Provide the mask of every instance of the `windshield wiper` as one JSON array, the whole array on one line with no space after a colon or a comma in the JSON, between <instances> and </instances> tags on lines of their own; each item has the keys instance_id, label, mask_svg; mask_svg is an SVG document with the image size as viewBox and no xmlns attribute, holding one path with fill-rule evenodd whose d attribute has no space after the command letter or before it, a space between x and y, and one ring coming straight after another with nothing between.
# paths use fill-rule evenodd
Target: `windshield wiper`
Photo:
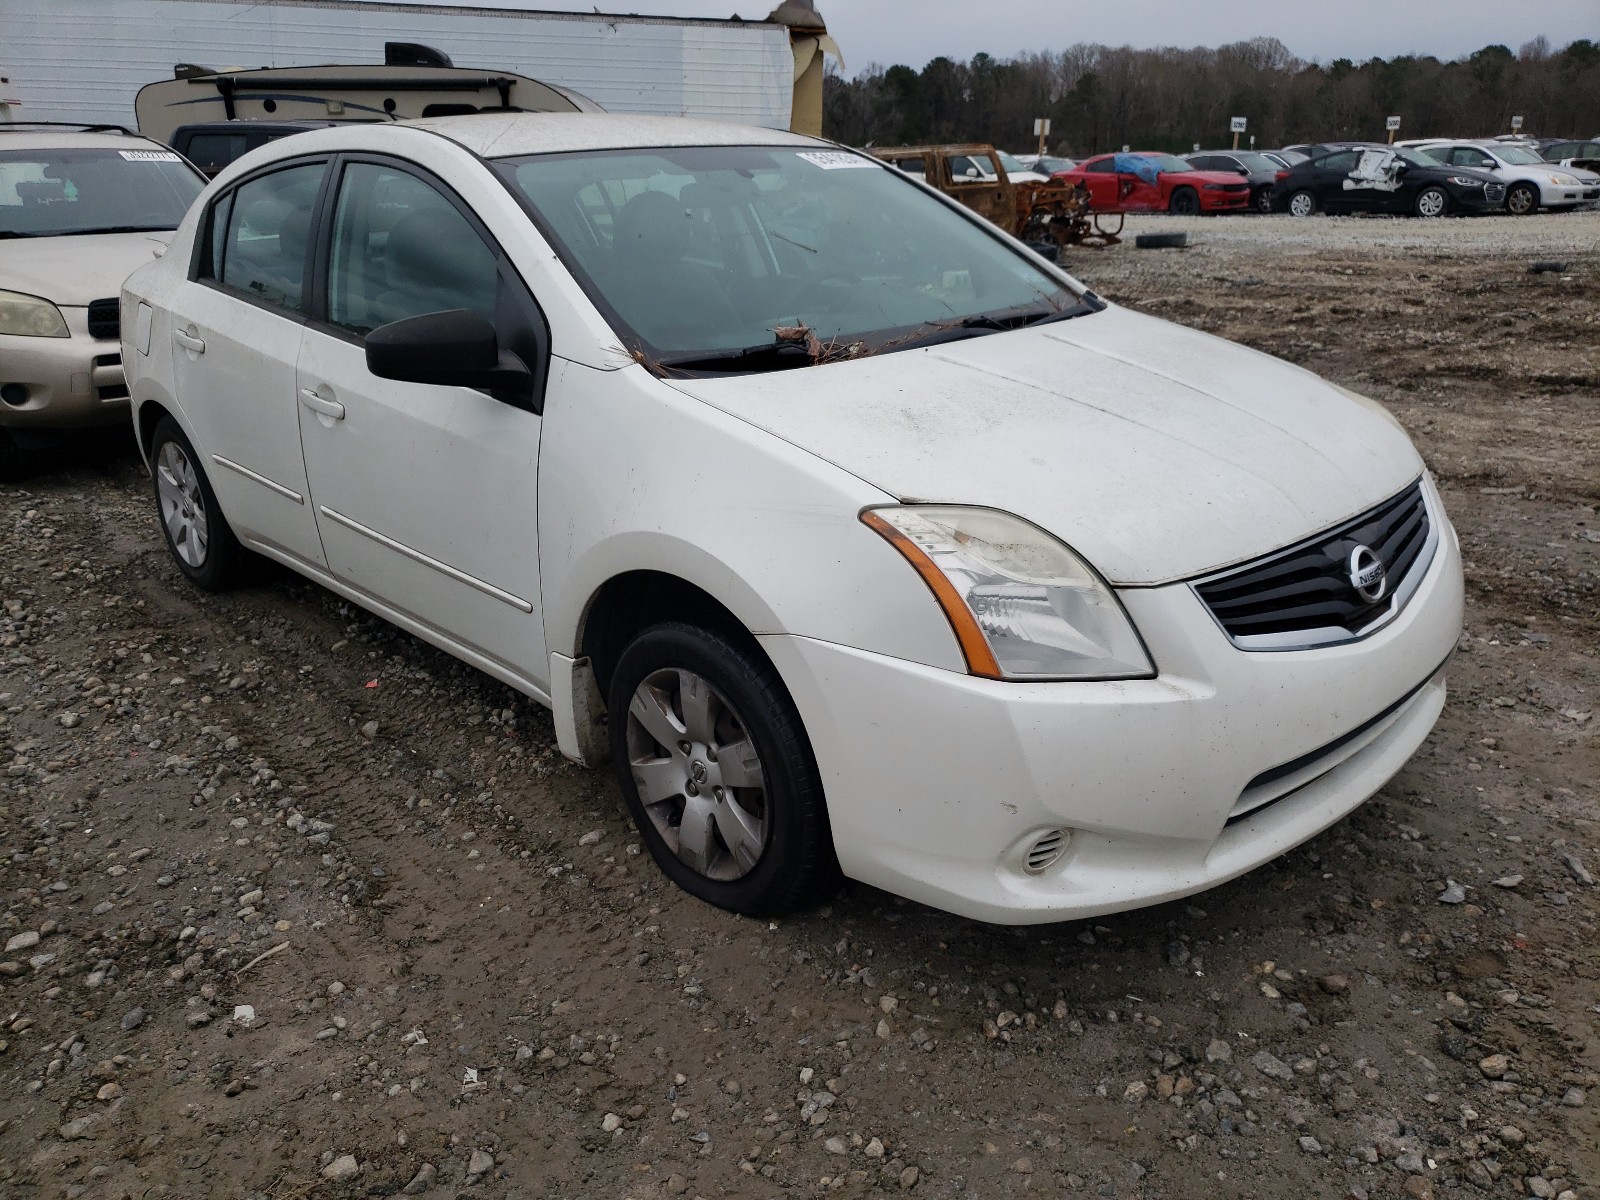
<instances>
[{"instance_id":1,"label":"windshield wiper","mask_svg":"<svg viewBox=\"0 0 1600 1200\"><path fill-rule=\"evenodd\" d=\"M42 232L35 231L0 230L0 239L19 238L27 238L45 236Z\"/></svg>"},{"instance_id":2,"label":"windshield wiper","mask_svg":"<svg viewBox=\"0 0 1600 1200\"><path fill-rule=\"evenodd\" d=\"M166 226L143 226L127 225L119 226L97 227L59 231L53 236L71 236L128 233L159 232L172 232L174 227Z\"/></svg>"},{"instance_id":3,"label":"windshield wiper","mask_svg":"<svg viewBox=\"0 0 1600 1200\"><path fill-rule=\"evenodd\" d=\"M993 332L1007 331L1076 318L1101 311L1108 305L1093 292L1085 292L1078 303L1062 309L1053 308L1028 310L1003 316L992 314L979 314L963 318L960 322L935 329L926 336L901 344L898 348L930 346L980 336Z\"/></svg>"},{"instance_id":4,"label":"windshield wiper","mask_svg":"<svg viewBox=\"0 0 1600 1200\"><path fill-rule=\"evenodd\" d=\"M792 341L780 341L703 355L690 355L659 360L658 365L663 368L678 370L729 371L783 369L813 365L813 358L804 343Z\"/></svg>"}]
</instances>

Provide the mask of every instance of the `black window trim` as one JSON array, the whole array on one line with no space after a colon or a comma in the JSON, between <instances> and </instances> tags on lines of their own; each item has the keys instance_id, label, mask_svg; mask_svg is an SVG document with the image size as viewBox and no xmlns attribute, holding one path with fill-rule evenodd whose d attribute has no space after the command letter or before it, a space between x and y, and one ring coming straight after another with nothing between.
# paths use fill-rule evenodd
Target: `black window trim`
<instances>
[{"instance_id":1,"label":"black window trim","mask_svg":"<svg viewBox=\"0 0 1600 1200\"><path fill-rule=\"evenodd\" d=\"M309 311L298 311L264 300L261 296L228 284L213 274L202 273L215 267L209 260L216 215L226 202L230 220L234 199L241 188L268 176L286 170L321 164L325 168L313 206L306 261L302 265L302 297L312 296L306 289L312 277L315 258L314 246L318 245L335 154L322 153L274 161L233 182L209 202L192 250L188 274L188 281L215 290L297 324L304 325L309 319Z\"/></svg>"}]
</instances>

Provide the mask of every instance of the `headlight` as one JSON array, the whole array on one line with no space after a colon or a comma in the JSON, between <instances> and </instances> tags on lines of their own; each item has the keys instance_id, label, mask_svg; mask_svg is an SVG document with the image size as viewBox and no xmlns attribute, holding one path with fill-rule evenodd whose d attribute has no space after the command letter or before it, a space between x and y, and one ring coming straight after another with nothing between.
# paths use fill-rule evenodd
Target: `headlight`
<instances>
[{"instance_id":1,"label":"headlight","mask_svg":"<svg viewBox=\"0 0 1600 1200\"><path fill-rule=\"evenodd\" d=\"M1448 182L1455 185L1467 187L1482 187L1486 186L1484 181L1468 177L1449 177Z\"/></svg>"},{"instance_id":2,"label":"headlight","mask_svg":"<svg viewBox=\"0 0 1600 1200\"><path fill-rule=\"evenodd\" d=\"M1154 668L1119 600L1088 564L1055 538L1022 519L992 509L948 506L909 506L864 511L860 519L894 545L921 574L946 612L972 674L1014 680L1078 679L1120 679L1153 676Z\"/></svg>"},{"instance_id":3,"label":"headlight","mask_svg":"<svg viewBox=\"0 0 1600 1200\"><path fill-rule=\"evenodd\" d=\"M47 300L21 293L0 290L0 334L21 336L68 337L69 332L60 310Z\"/></svg>"},{"instance_id":4,"label":"headlight","mask_svg":"<svg viewBox=\"0 0 1600 1200\"><path fill-rule=\"evenodd\" d=\"M1574 176L1559 174L1553 174L1549 176L1551 182L1559 186L1567 186L1565 187L1579 186L1579 180Z\"/></svg>"}]
</instances>

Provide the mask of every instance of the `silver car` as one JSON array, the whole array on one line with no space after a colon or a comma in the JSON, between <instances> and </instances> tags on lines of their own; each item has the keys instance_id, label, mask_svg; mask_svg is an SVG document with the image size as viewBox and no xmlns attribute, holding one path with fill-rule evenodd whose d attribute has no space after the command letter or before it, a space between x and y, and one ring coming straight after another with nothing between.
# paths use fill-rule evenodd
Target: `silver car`
<instances>
[{"instance_id":1,"label":"silver car","mask_svg":"<svg viewBox=\"0 0 1600 1200\"><path fill-rule=\"evenodd\" d=\"M26 471L31 451L60 441L65 431L130 421L119 341L119 294L123 281L136 268L159 254L206 180L172 149L116 127L10 123L0 126L0 478L16 478Z\"/></svg>"}]
</instances>

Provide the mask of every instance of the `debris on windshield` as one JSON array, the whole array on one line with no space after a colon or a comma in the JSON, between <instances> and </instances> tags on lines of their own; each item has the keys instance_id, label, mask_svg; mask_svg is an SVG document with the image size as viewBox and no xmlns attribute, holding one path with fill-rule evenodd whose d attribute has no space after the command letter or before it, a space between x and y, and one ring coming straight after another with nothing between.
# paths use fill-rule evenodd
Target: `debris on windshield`
<instances>
[{"instance_id":1,"label":"debris on windshield","mask_svg":"<svg viewBox=\"0 0 1600 1200\"><path fill-rule=\"evenodd\" d=\"M835 337L825 342L818 338L812 329L802 323L790 326L776 326L773 331L777 342L803 345L814 366L859 358L869 353L865 341L844 342Z\"/></svg>"}]
</instances>

